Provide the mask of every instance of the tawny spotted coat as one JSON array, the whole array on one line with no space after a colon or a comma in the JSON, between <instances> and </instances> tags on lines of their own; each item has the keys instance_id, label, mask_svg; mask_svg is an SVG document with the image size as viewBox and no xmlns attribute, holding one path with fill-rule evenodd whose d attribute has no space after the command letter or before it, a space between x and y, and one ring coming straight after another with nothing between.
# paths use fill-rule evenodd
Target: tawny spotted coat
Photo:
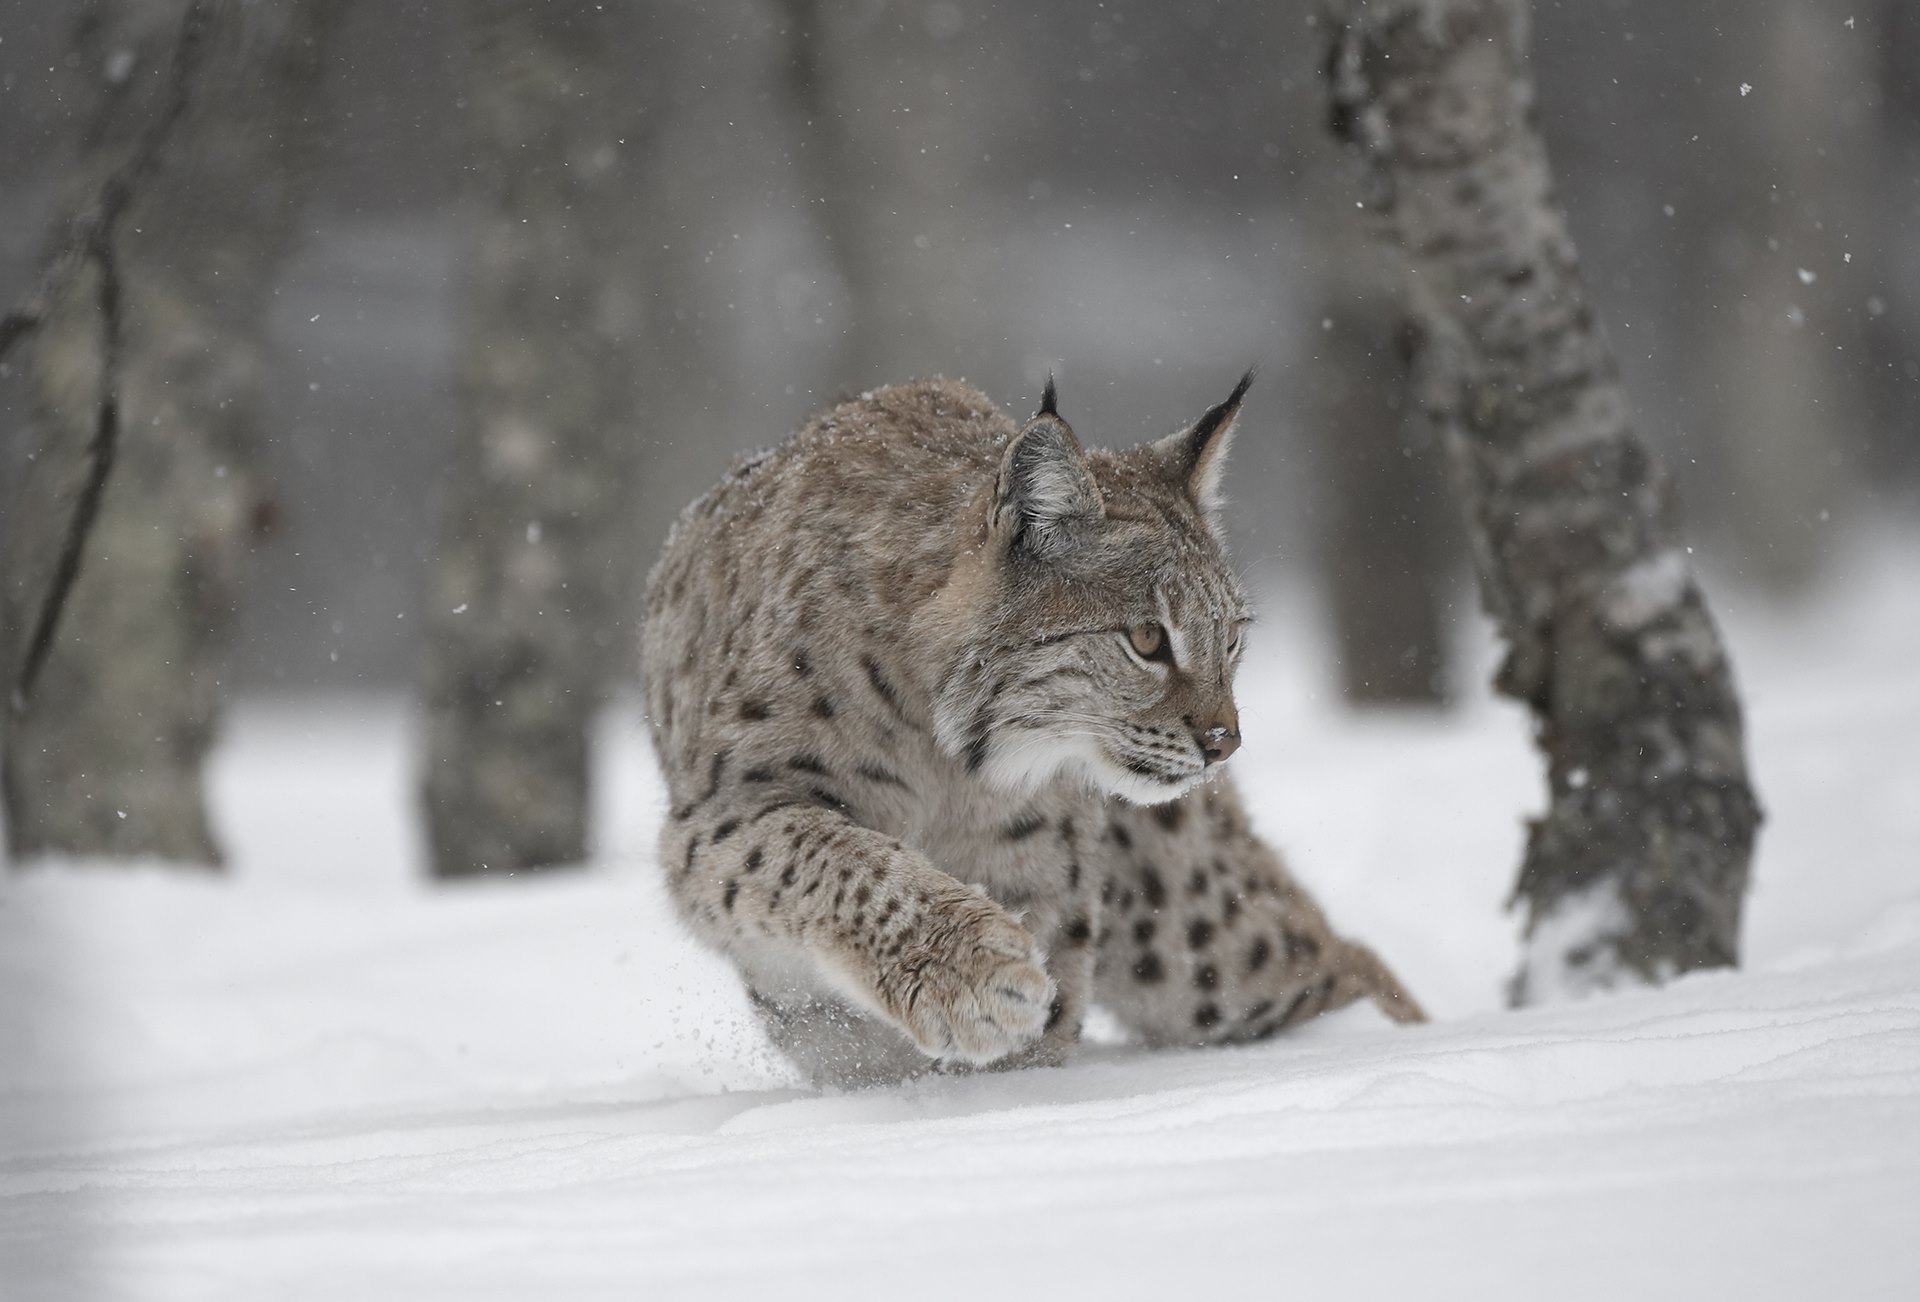
<instances>
[{"instance_id":1,"label":"tawny spotted coat","mask_svg":"<svg viewBox=\"0 0 1920 1302\"><path fill-rule=\"evenodd\" d=\"M642 650L649 718L672 801L661 848L674 899L695 933L736 962L776 1042L818 1081L855 1084L901 1079L936 1065L1057 1063L1071 1053L1090 1002L1104 1006L1147 1043L1174 1044L1253 1039L1366 995L1400 1021L1420 1010L1370 950L1338 938L1274 853L1251 835L1237 795L1219 766L1241 740L1230 688L1249 611L1212 519L1223 456L1247 382L1187 430L1128 452L1083 451L1048 392L1040 414L1018 427L972 387L938 379L878 390L828 411L779 448L746 458L681 517L651 578Z\"/></svg>"}]
</instances>

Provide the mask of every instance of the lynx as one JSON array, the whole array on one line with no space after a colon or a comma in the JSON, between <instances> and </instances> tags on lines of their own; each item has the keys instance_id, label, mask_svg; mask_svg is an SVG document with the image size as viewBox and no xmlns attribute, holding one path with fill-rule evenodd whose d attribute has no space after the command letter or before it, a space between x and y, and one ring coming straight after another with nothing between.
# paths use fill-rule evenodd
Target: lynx
<instances>
[{"instance_id":1,"label":"lynx","mask_svg":"<svg viewBox=\"0 0 1920 1302\"><path fill-rule=\"evenodd\" d=\"M832 408L780 447L746 457L680 517L650 578L642 650L650 727L671 800L661 842L671 893L690 928L735 963L774 1042L817 1082L850 1086L895 1081L932 1069L1059 1064L1074 1050L1089 1006L1102 1007L1147 1045L1254 1040L1366 996L1399 1022L1421 1020L1419 1008L1370 950L1340 938L1250 824L1222 765L1242 742L1231 687L1252 615L1223 547L1218 516L1222 465L1251 374L1188 429L1125 452L1085 451L1059 412L1051 379L1037 415L1020 427L967 385L939 378L878 390Z\"/></svg>"}]
</instances>

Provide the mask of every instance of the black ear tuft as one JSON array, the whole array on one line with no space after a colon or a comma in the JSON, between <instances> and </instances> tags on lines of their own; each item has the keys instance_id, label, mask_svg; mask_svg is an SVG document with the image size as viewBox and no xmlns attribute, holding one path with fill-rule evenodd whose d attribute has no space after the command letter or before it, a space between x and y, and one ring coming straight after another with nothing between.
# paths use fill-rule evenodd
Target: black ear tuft
<instances>
[{"instance_id":1,"label":"black ear tuft","mask_svg":"<svg viewBox=\"0 0 1920 1302\"><path fill-rule=\"evenodd\" d=\"M1155 445L1170 471L1184 486L1191 500L1203 511L1211 515L1219 508L1221 498L1220 485L1232 428L1243 401L1256 375L1250 367L1225 401L1207 410L1191 427L1161 440Z\"/></svg>"},{"instance_id":2,"label":"black ear tuft","mask_svg":"<svg viewBox=\"0 0 1920 1302\"><path fill-rule=\"evenodd\" d=\"M1249 368L1234 389L1228 399L1210 409L1197 421L1190 434L1194 454L1196 461L1205 453L1207 446L1224 425L1229 424L1237 412L1256 375L1255 368Z\"/></svg>"},{"instance_id":3,"label":"black ear tuft","mask_svg":"<svg viewBox=\"0 0 1920 1302\"><path fill-rule=\"evenodd\" d=\"M1057 405L1057 396L1054 376L1050 371L1043 392L1041 405L1035 416L1058 416Z\"/></svg>"}]
</instances>

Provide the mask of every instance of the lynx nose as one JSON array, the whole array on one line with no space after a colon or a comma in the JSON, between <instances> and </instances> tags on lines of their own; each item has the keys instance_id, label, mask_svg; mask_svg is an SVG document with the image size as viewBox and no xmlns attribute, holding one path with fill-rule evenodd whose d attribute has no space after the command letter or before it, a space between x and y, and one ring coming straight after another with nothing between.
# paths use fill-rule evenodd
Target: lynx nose
<instances>
[{"instance_id":1,"label":"lynx nose","mask_svg":"<svg viewBox=\"0 0 1920 1302\"><path fill-rule=\"evenodd\" d=\"M1207 765L1212 765L1224 761L1240 747L1241 739L1237 732L1228 730L1224 725L1214 725L1199 737Z\"/></svg>"},{"instance_id":2,"label":"lynx nose","mask_svg":"<svg viewBox=\"0 0 1920 1302\"><path fill-rule=\"evenodd\" d=\"M1202 749L1207 766L1225 761L1240 747L1241 739L1237 726L1237 714L1230 710L1217 718L1213 724L1203 731L1196 734L1196 740Z\"/></svg>"}]
</instances>

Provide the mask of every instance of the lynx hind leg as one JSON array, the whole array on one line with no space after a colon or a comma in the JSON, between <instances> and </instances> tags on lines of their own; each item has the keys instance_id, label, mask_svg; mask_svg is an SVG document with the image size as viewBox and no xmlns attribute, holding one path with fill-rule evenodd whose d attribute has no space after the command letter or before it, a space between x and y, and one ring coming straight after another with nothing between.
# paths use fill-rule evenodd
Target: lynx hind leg
<instances>
[{"instance_id":1,"label":"lynx hind leg","mask_svg":"<svg viewBox=\"0 0 1920 1302\"><path fill-rule=\"evenodd\" d=\"M1335 935L1316 904L1288 873L1276 853L1252 836L1237 797L1222 780L1178 801L1149 809L1114 804L1106 833L1107 909L1099 950L1095 1000L1151 1045L1197 1044L1257 1039L1363 998L1372 999L1389 1018L1402 1022L1425 1020L1420 1007L1372 951Z\"/></svg>"}]
</instances>

